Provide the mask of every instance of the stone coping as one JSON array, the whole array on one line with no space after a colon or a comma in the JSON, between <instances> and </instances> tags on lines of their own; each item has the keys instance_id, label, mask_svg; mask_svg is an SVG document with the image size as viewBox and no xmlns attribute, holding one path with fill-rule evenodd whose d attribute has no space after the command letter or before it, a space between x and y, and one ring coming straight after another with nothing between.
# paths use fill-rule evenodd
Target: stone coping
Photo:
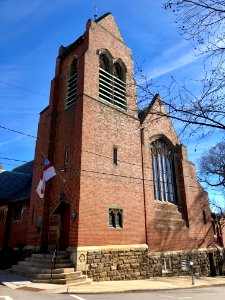
<instances>
[{"instance_id":1,"label":"stone coping","mask_svg":"<svg viewBox=\"0 0 225 300\"><path fill-rule=\"evenodd\" d=\"M84 246L72 247L68 247L66 251L71 252L84 252L101 251L109 251L126 250L126 251L133 250L147 250L148 248L147 244L135 244L133 245L116 245L98 246Z\"/></svg>"},{"instance_id":2,"label":"stone coping","mask_svg":"<svg viewBox=\"0 0 225 300\"><path fill-rule=\"evenodd\" d=\"M217 251L217 248L215 247L211 247L207 248L192 249L178 250L167 251L155 252L151 252L147 253L151 256L155 256L168 255L178 254L181 253L179 254L185 253L183 254L198 252L206 252Z\"/></svg>"}]
</instances>

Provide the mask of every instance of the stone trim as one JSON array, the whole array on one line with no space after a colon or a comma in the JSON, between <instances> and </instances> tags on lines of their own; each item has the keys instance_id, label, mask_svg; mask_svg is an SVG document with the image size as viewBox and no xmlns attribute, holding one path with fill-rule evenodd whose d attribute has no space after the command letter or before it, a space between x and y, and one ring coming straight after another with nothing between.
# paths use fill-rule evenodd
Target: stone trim
<instances>
[{"instance_id":1,"label":"stone trim","mask_svg":"<svg viewBox=\"0 0 225 300\"><path fill-rule=\"evenodd\" d=\"M72 247L68 247L66 251L70 252L77 251L98 251L109 250L107 251L120 250L137 249L141 249L145 250L149 248L148 247L147 244L134 244L132 245L116 245L98 246L84 246Z\"/></svg>"},{"instance_id":2,"label":"stone trim","mask_svg":"<svg viewBox=\"0 0 225 300\"><path fill-rule=\"evenodd\" d=\"M147 251L148 247L146 244L136 244L134 245L118 245L98 246L90 246L72 247L68 247L66 251L70 253L70 258L76 267L76 271L81 271L87 273L89 267L87 262L88 260L88 253L101 253L99 252L106 253L111 251L113 252L115 251L120 252L129 251L129 249L131 249L135 252L138 248L140 251Z\"/></svg>"},{"instance_id":3,"label":"stone trim","mask_svg":"<svg viewBox=\"0 0 225 300\"><path fill-rule=\"evenodd\" d=\"M159 256L163 255L167 256L165 255L177 254L181 253L182 254L190 253L198 251L199 252L212 252L218 250L214 247L209 247L211 248L203 248L188 250L175 250L171 251L157 252L149 252L149 255L152 256Z\"/></svg>"},{"instance_id":4,"label":"stone trim","mask_svg":"<svg viewBox=\"0 0 225 300\"><path fill-rule=\"evenodd\" d=\"M193 260L194 266L194 271L197 276L210 276L211 272L210 268L209 253L212 255L216 274L219 275L221 271L221 265L223 257L221 255L216 249L211 249L184 251L172 251L152 253L148 253L148 249L138 248L132 249L121 250L110 250L88 251L86 255L86 274L95 281L123 280L146 279L153 277L180 276L191 276L191 271L189 263ZM171 270L168 272L164 272L162 266L164 258L169 258L171 262ZM185 255L187 259L185 266L183 258Z\"/></svg>"}]
</instances>

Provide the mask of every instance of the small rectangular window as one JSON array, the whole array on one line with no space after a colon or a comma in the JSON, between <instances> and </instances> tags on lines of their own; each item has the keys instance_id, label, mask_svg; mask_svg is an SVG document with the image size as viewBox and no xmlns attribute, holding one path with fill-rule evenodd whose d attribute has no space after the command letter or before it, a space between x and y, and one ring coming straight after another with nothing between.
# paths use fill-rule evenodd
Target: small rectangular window
<instances>
[{"instance_id":1,"label":"small rectangular window","mask_svg":"<svg viewBox=\"0 0 225 300\"><path fill-rule=\"evenodd\" d=\"M4 212L5 214L4 210L0 210L0 223L3 223L4 219Z\"/></svg>"},{"instance_id":2,"label":"small rectangular window","mask_svg":"<svg viewBox=\"0 0 225 300\"><path fill-rule=\"evenodd\" d=\"M109 210L109 226L111 227L115 227L115 216L113 211L111 210Z\"/></svg>"},{"instance_id":3,"label":"small rectangular window","mask_svg":"<svg viewBox=\"0 0 225 300\"><path fill-rule=\"evenodd\" d=\"M184 272L185 271L189 270L190 264L189 260L189 256L187 255L182 255L180 259L181 264L181 268Z\"/></svg>"},{"instance_id":4,"label":"small rectangular window","mask_svg":"<svg viewBox=\"0 0 225 300\"><path fill-rule=\"evenodd\" d=\"M68 166L68 153L69 155L68 151L69 151L67 147L65 148L64 157L64 167L63 171L65 172Z\"/></svg>"},{"instance_id":5,"label":"small rectangular window","mask_svg":"<svg viewBox=\"0 0 225 300\"><path fill-rule=\"evenodd\" d=\"M113 162L116 166L118 163L117 157L118 151L116 150L118 150L117 146L114 146L113 149Z\"/></svg>"},{"instance_id":6,"label":"small rectangular window","mask_svg":"<svg viewBox=\"0 0 225 300\"><path fill-rule=\"evenodd\" d=\"M144 145L144 128L141 128L141 144Z\"/></svg>"},{"instance_id":7,"label":"small rectangular window","mask_svg":"<svg viewBox=\"0 0 225 300\"><path fill-rule=\"evenodd\" d=\"M13 219L14 221L18 221L21 220L22 216L22 211L23 207L21 206L17 206L15 207L14 208L13 215Z\"/></svg>"},{"instance_id":8,"label":"small rectangular window","mask_svg":"<svg viewBox=\"0 0 225 300\"><path fill-rule=\"evenodd\" d=\"M169 257L165 257L163 258L162 259L162 271L165 272L170 272L172 271L172 267L171 258Z\"/></svg>"},{"instance_id":9,"label":"small rectangular window","mask_svg":"<svg viewBox=\"0 0 225 300\"><path fill-rule=\"evenodd\" d=\"M203 224L205 224L206 226L207 222L207 218L205 209L203 210L202 211L202 218Z\"/></svg>"},{"instance_id":10,"label":"small rectangular window","mask_svg":"<svg viewBox=\"0 0 225 300\"><path fill-rule=\"evenodd\" d=\"M123 211L122 209L114 208L110 208L109 211L109 227L118 228L122 228L123 226Z\"/></svg>"},{"instance_id":11,"label":"small rectangular window","mask_svg":"<svg viewBox=\"0 0 225 300\"><path fill-rule=\"evenodd\" d=\"M34 218L34 206L33 204L32 213L31 221L33 224Z\"/></svg>"}]
</instances>

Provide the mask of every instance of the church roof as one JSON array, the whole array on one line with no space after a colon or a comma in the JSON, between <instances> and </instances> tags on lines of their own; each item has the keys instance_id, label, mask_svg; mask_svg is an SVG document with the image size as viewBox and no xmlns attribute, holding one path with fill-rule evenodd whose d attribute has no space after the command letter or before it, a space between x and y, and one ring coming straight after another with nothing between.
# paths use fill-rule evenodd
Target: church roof
<instances>
[{"instance_id":1,"label":"church roof","mask_svg":"<svg viewBox=\"0 0 225 300\"><path fill-rule=\"evenodd\" d=\"M0 202L12 202L21 200L26 199L30 197L31 189L31 185L33 169L33 161L32 161L14 169L13 171L7 171L0 173Z\"/></svg>"},{"instance_id":2,"label":"church roof","mask_svg":"<svg viewBox=\"0 0 225 300\"><path fill-rule=\"evenodd\" d=\"M100 17L95 20L96 23L100 22L101 20L110 15L111 15L111 12L107 12L109 13L106 13Z\"/></svg>"},{"instance_id":3,"label":"church roof","mask_svg":"<svg viewBox=\"0 0 225 300\"><path fill-rule=\"evenodd\" d=\"M160 97L159 93L158 95L157 93L153 98L149 105L144 108L139 110L138 115L139 118L141 123L143 123L144 120L148 114L150 109L151 109L153 105L157 100L161 100Z\"/></svg>"},{"instance_id":4,"label":"church roof","mask_svg":"<svg viewBox=\"0 0 225 300\"><path fill-rule=\"evenodd\" d=\"M13 169L13 172L23 173L24 174L28 174L32 175L33 173L33 171L34 161L30 161L30 162L24 164L18 167Z\"/></svg>"},{"instance_id":5,"label":"church roof","mask_svg":"<svg viewBox=\"0 0 225 300\"><path fill-rule=\"evenodd\" d=\"M65 58L70 52L76 48L82 43L84 39L84 35L81 35L79 38L69 45L65 47L63 46L60 47L60 52L59 57L61 58ZM100 17L95 20L96 23L100 22L102 20L108 16L112 14L109 12L107 13L106 13Z\"/></svg>"}]
</instances>

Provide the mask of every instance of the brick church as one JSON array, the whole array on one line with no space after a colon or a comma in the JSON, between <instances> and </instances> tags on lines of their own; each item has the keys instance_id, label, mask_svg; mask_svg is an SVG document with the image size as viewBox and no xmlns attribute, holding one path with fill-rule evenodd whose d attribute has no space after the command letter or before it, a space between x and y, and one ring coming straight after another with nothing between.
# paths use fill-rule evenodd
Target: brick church
<instances>
[{"instance_id":1,"label":"brick church","mask_svg":"<svg viewBox=\"0 0 225 300\"><path fill-rule=\"evenodd\" d=\"M89 276L97 280L136 278L145 278L165 273L186 274L184 264L188 265L190 260L194 260L201 274L208 274L213 259L215 244L207 195L198 182L194 164L188 160L185 146L181 144L169 118L160 117L160 113L167 113L160 96L156 95L147 108L141 111L138 110L131 49L127 47L111 12L95 20L87 20L85 33L67 47L61 46L56 61L55 75L52 81L49 105L40 114L27 230L26 249L32 251L52 249L58 244L59 248L69 252L77 270L86 271ZM43 168L44 154L55 168L58 174L47 182L43 200L39 197L36 191Z\"/></svg>"}]
</instances>

